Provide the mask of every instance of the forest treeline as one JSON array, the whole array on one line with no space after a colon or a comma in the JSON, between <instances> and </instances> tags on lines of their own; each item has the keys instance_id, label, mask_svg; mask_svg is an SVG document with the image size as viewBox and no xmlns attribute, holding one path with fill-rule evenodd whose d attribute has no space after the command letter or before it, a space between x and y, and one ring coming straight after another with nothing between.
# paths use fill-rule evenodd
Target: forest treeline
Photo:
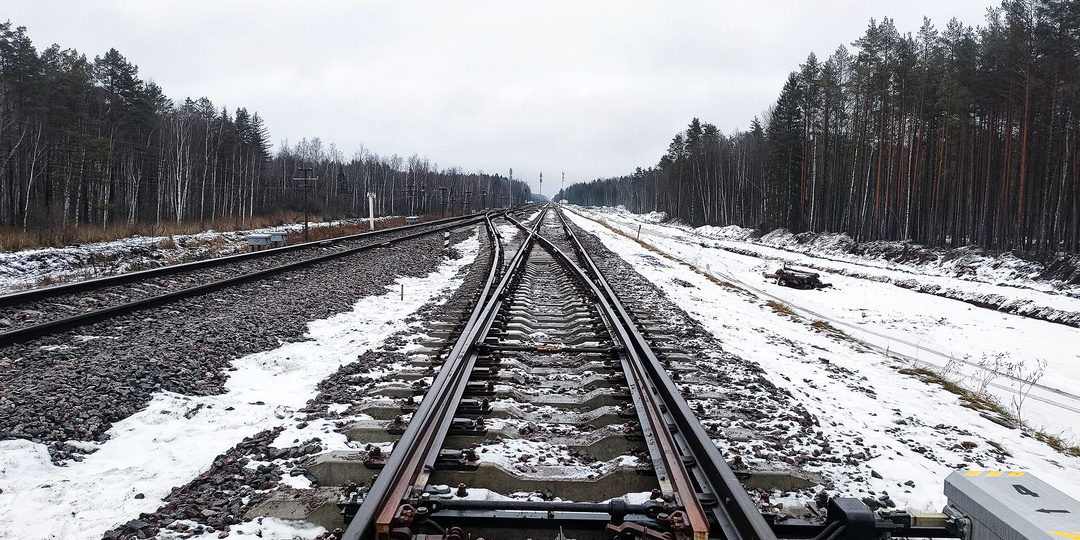
<instances>
[{"instance_id":1,"label":"forest treeline","mask_svg":"<svg viewBox=\"0 0 1080 540\"><path fill-rule=\"evenodd\" d=\"M303 212L305 203L313 213L331 219L368 214L368 193L375 193L375 214L449 213L530 200L528 185L496 174L469 173L456 168L442 169L421 157L381 156L362 148L350 156L316 138L281 143L272 154L268 128L258 113L216 106L206 97L173 102L156 83L140 79L137 68L115 49L90 59L74 50L53 45L38 53L23 27L13 27L10 21L0 24L0 229L35 232L61 241L79 226L107 227L120 224L158 225L189 222L229 224L241 229L250 218L288 211Z\"/></svg>"},{"instance_id":2,"label":"forest treeline","mask_svg":"<svg viewBox=\"0 0 1080 540\"><path fill-rule=\"evenodd\" d=\"M724 135L714 126L694 119L685 132L676 135L657 165L627 176L571 186L566 195L571 202L596 205L623 205L637 212L658 210L691 224L736 225L773 230L846 232L857 240L909 240L931 246L977 245L991 250L1035 253L1078 252L1080 245L1080 3L1074 0L1008 0L988 12L985 26L973 28L952 19L942 31L926 19L916 34L901 34L890 19L873 21L851 51L842 45L823 63L813 53L789 78L763 121L754 119L749 130Z\"/></svg>"}]
</instances>

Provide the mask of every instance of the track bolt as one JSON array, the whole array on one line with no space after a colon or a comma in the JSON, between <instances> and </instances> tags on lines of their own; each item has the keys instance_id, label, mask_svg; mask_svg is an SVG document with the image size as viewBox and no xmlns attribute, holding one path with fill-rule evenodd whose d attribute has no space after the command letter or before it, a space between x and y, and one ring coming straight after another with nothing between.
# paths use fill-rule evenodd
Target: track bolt
<instances>
[{"instance_id":1,"label":"track bolt","mask_svg":"<svg viewBox=\"0 0 1080 540\"><path fill-rule=\"evenodd\" d=\"M457 496L461 497L465 497L468 495L466 483L459 483L457 491Z\"/></svg>"},{"instance_id":2,"label":"track bolt","mask_svg":"<svg viewBox=\"0 0 1080 540\"><path fill-rule=\"evenodd\" d=\"M662 492L658 489L653 488L655 489L652 489L650 495L650 499L656 500L657 499L661 499L662 497Z\"/></svg>"}]
</instances>

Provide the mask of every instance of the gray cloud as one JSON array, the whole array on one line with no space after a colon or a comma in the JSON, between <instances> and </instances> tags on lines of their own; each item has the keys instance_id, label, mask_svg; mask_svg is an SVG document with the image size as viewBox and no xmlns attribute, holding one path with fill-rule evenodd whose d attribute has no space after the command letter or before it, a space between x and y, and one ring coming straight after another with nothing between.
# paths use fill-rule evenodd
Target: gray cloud
<instances>
[{"instance_id":1,"label":"gray cloud","mask_svg":"<svg viewBox=\"0 0 1080 540\"><path fill-rule=\"evenodd\" d=\"M901 2L840 0L682 1L429 1L425 2L141 0L91 2L56 0L6 0L4 16L25 27L40 50L54 42L93 57L115 47L175 100L207 96L219 107L246 107L264 117L274 143L318 136L349 155L361 145L380 154L419 154L442 166L504 173L513 166L516 177L535 181L542 169L546 173L545 193L554 193L562 169L570 182L623 174L655 163L674 134L696 116L726 132L745 127L775 100L786 77L813 51L821 59L863 35L870 18L893 17L900 32L916 32L925 14L941 30L952 16L972 26L984 23L985 0L916 0Z\"/></svg>"}]
</instances>

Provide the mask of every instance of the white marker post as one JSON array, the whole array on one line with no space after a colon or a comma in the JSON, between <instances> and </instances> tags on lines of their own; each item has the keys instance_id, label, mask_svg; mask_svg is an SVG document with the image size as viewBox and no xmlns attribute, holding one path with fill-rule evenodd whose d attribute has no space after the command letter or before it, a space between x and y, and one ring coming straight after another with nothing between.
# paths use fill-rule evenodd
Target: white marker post
<instances>
[{"instance_id":1,"label":"white marker post","mask_svg":"<svg viewBox=\"0 0 1080 540\"><path fill-rule=\"evenodd\" d=\"M374 217L374 203L376 195L374 192L368 192L367 195L369 202L369 218L370 230L375 230Z\"/></svg>"}]
</instances>

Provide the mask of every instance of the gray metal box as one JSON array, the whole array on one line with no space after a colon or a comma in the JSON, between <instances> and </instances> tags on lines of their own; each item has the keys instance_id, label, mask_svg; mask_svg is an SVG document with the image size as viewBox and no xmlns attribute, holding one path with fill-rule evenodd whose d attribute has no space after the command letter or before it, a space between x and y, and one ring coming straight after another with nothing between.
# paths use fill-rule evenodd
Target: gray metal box
<instances>
[{"instance_id":1,"label":"gray metal box","mask_svg":"<svg viewBox=\"0 0 1080 540\"><path fill-rule=\"evenodd\" d=\"M1072 498L1029 473L1021 471L972 471L955 471L945 479L944 494L949 498L949 505L971 520L970 540L1028 540L1039 539L1058 540L1065 539L1080 540L1080 502Z\"/></svg>"},{"instance_id":2,"label":"gray metal box","mask_svg":"<svg viewBox=\"0 0 1080 540\"><path fill-rule=\"evenodd\" d=\"M271 239L271 234L250 234L246 236L247 246L266 246L270 245Z\"/></svg>"}]
</instances>

